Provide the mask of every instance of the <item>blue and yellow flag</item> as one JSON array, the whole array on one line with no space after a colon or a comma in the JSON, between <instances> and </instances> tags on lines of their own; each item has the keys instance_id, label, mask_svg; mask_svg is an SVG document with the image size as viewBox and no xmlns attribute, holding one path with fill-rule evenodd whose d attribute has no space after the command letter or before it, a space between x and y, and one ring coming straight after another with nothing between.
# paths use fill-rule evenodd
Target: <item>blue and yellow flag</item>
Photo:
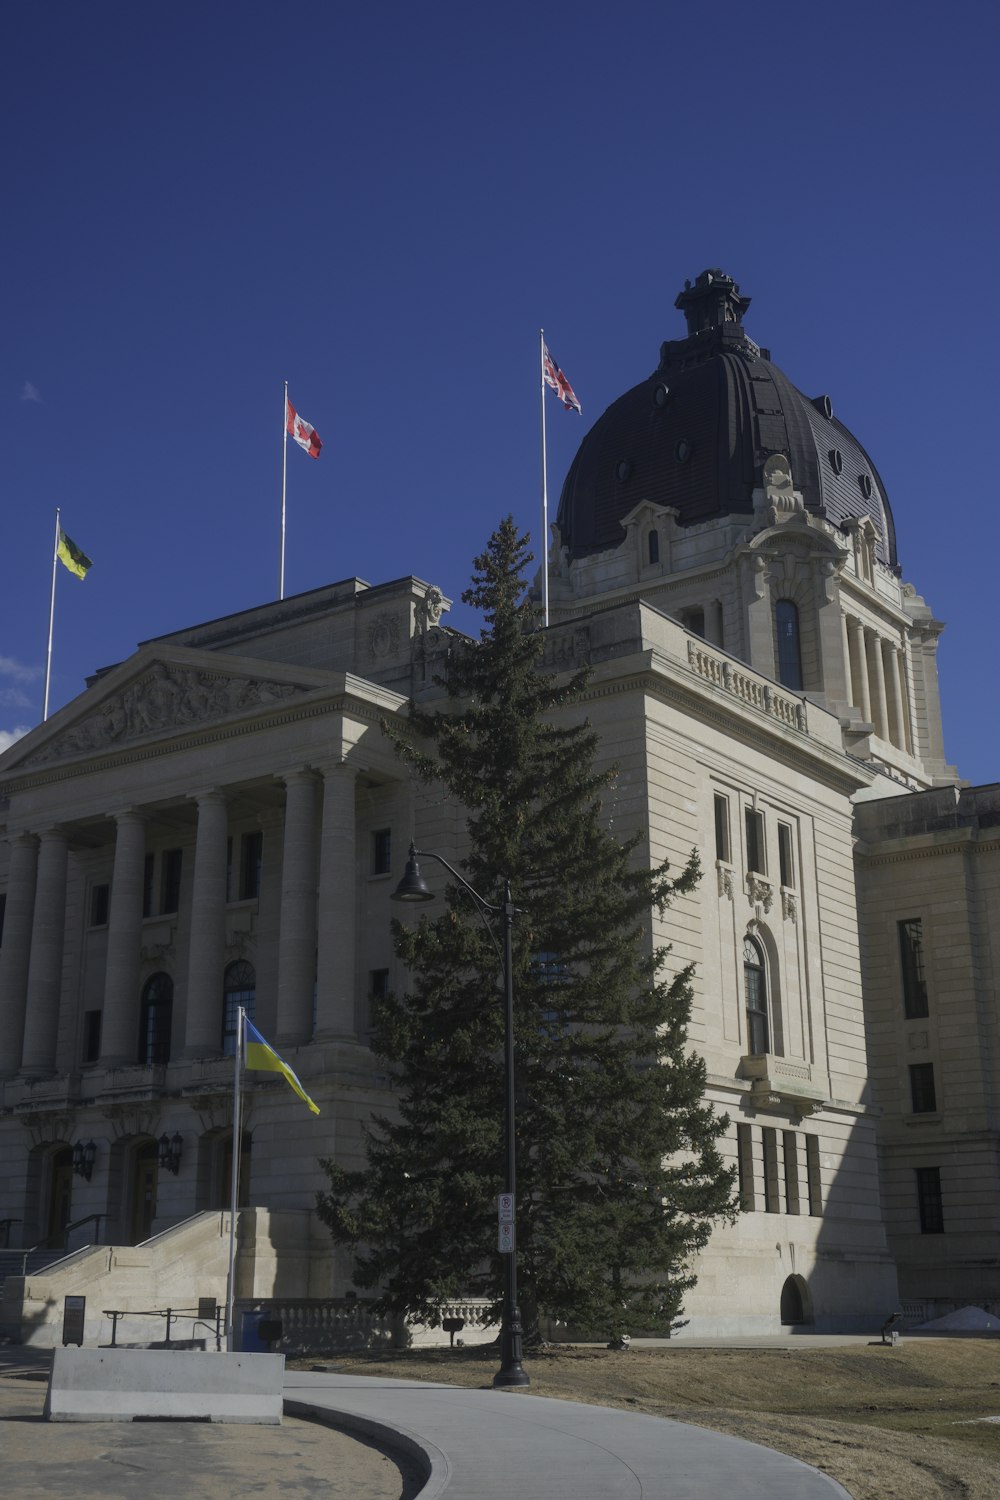
<instances>
[{"instance_id":1,"label":"blue and yellow flag","mask_svg":"<svg viewBox=\"0 0 1000 1500\"><path fill-rule=\"evenodd\" d=\"M283 1076L293 1090L307 1105L314 1114L320 1114L319 1106L307 1095L294 1071L267 1042L249 1019L244 1018L245 1033L244 1052L244 1060L246 1069L275 1072Z\"/></svg>"}]
</instances>

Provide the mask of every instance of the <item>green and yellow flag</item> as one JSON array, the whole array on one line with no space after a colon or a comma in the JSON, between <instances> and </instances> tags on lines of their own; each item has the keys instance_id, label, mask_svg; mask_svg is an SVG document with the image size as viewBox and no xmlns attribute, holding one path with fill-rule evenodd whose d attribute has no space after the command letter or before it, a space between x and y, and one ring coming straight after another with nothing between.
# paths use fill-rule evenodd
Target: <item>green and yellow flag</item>
<instances>
[{"instance_id":1,"label":"green and yellow flag","mask_svg":"<svg viewBox=\"0 0 1000 1500\"><path fill-rule=\"evenodd\" d=\"M57 554L59 559L69 571L82 580L93 564L83 551L70 539L60 527Z\"/></svg>"},{"instance_id":2,"label":"green and yellow flag","mask_svg":"<svg viewBox=\"0 0 1000 1500\"><path fill-rule=\"evenodd\" d=\"M266 1041L262 1035L249 1020L245 1017L244 1059L246 1068L250 1070L259 1070L276 1072L283 1076L293 1090L308 1106L315 1115L320 1113L319 1106L308 1096L294 1071Z\"/></svg>"}]
</instances>

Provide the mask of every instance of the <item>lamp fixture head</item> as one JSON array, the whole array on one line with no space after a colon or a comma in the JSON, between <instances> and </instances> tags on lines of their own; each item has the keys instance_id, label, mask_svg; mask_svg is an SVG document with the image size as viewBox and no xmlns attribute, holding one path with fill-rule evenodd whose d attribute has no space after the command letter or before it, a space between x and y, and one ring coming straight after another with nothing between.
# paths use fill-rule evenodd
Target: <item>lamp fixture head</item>
<instances>
[{"instance_id":1,"label":"lamp fixture head","mask_svg":"<svg viewBox=\"0 0 1000 1500\"><path fill-rule=\"evenodd\" d=\"M415 846L411 843L404 875L390 898L394 901L416 903L432 901L435 897L428 887L419 867Z\"/></svg>"}]
</instances>

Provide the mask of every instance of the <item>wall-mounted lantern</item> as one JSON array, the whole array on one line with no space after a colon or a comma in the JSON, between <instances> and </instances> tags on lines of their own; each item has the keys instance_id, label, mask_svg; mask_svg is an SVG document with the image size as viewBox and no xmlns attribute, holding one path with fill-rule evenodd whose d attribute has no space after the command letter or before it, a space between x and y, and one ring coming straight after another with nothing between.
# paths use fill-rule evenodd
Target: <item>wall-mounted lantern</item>
<instances>
[{"instance_id":1,"label":"wall-mounted lantern","mask_svg":"<svg viewBox=\"0 0 1000 1500\"><path fill-rule=\"evenodd\" d=\"M160 1168L177 1175L180 1164L182 1152L182 1136L176 1132L170 1138L165 1132L159 1139L159 1151L158 1160Z\"/></svg>"},{"instance_id":2,"label":"wall-mounted lantern","mask_svg":"<svg viewBox=\"0 0 1000 1500\"><path fill-rule=\"evenodd\" d=\"M74 1143L72 1155L72 1170L75 1175L83 1177L86 1181L90 1181L96 1156L97 1149L94 1140L90 1139L86 1144L79 1140Z\"/></svg>"}]
</instances>

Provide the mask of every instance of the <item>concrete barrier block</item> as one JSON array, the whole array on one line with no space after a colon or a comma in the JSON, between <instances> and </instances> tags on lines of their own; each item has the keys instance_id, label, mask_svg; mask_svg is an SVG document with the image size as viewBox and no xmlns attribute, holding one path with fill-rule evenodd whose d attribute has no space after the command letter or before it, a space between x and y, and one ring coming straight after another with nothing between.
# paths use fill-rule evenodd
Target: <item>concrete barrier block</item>
<instances>
[{"instance_id":1,"label":"concrete barrier block","mask_svg":"<svg viewBox=\"0 0 1000 1500\"><path fill-rule=\"evenodd\" d=\"M43 1416L50 1421L128 1421L138 1419L208 1420L223 1423L281 1424L284 1359L282 1355L121 1349L92 1349L68 1347L55 1349Z\"/></svg>"}]
</instances>

